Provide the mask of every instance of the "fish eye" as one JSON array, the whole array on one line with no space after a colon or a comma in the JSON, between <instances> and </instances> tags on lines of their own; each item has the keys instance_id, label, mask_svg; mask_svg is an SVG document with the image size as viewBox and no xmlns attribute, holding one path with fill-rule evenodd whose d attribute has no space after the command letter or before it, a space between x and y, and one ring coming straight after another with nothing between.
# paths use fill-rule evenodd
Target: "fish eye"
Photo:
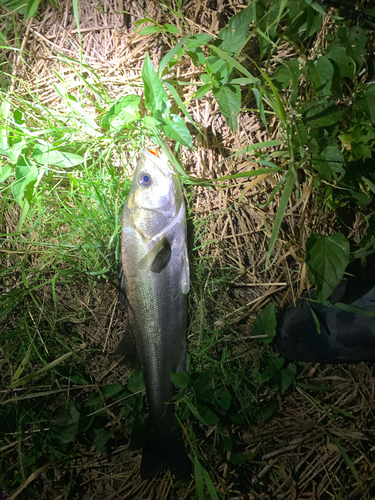
<instances>
[{"instance_id":1,"label":"fish eye","mask_svg":"<svg viewBox=\"0 0 375 500\"><path fill-rule=\"evenodd\" d=\"M142 187L148 187L151 185L152 181L151 176L145 172L143 172L139 174L138 179L138 184Z\"/></svg>"}]
</instances>

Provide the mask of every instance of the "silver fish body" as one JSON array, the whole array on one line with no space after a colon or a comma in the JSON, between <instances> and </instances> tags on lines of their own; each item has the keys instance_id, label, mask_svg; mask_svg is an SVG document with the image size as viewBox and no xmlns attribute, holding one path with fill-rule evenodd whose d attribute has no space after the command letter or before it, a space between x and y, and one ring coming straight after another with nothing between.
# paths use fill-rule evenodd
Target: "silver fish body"
<instances>
[{"instance_id":1,"label":"silver fish body","mask_svg":"<svg viewBox=\"0 0 375 500\"><path fill-rule=\"evenodd\" d=\"M161 470L168 468L179 477L186 480L190 478L191 464L185 452L180 431L175 418L173 405L167 403L174 394L174 388L171 378L171 373L186 369L186 328L187 294L189 290L189 265L186 240L186 225L184 201L180 181L173 173L164 154L157 156L150 150L144 150L135 170L131 189L124 208L122 222L122 273L120 277L120 289L125 289L129 318L129 329L124 337L122 350L127 349L130 358L133 350L143 370L149 411L142 459L141 474L143 478L151 477Z\"/></svg>"}]
</instances>

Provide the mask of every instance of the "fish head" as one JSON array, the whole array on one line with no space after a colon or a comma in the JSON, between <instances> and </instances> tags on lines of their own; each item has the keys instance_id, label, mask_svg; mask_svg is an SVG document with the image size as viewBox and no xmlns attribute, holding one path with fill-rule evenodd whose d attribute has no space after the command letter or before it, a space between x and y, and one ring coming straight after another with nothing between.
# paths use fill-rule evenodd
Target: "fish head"
<instances>
[{"instance_id":1,"label":"fish head","mask_svg":"<svg viewBox=\"0 0 375 500\"><path fill-rule=\"evenodd\" d=\"M163 232L163 229L167 227L178 214L183 202L183 197L180 180L174 175L168 161L167 156L162 152L155 148L150 148L142 151L142 156L137 165L135 170L131 188L127 201L126 206L130 214L135 227L148 241Z\"/></svg>"}]
</instances>

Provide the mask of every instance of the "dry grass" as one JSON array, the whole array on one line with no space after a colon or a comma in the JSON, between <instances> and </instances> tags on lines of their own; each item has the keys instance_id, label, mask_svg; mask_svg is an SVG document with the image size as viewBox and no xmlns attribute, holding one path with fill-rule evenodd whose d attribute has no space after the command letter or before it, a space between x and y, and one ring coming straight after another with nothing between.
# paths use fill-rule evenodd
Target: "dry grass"
<instances>
[{"instance_id":1,"label":"dry grass","mask_svg":"<svg viewBox=\"0 0 375 500\"><path fill-rule=\"evenodd\" d=\"M375 483L374 382L373 365L323 366L308 364L298 378L299 383L332 387L328 392L297 387L295 391L279 398L279 409L270 420L254 426L242 435L242 450L256 452L256 459L249 462L246 474L226 465L223 458L212 453L213 478L223 498L240 499L369 499L375 495L371 488ZM213 190L195 187L192 210L195 221L204 220L204 229L197 240L196 261L209 259L211 268L229 268L232 278L231 288L215 287L207 275L206 324L212 327L226 325L238 338L232 353L244 356L243 345L249 345L249 353L255 342L249 339L251 320L271 300L279 307L294 301L309 284L304 262L304 249L307 237L313 231L328 233L338 224L333 213L316 207L311 181L308 177L301 180L302 196L298 202L291 198L269 268L265 272L265 262L271 229L278 206L278 196L267 207L259 208L280 179L276 174L265 178L258 177L255 181L226 181ZM144 17L144 10L160 23L181 21L156 2L148 0L137 2L106 0L100 3L93 0L78 3L84 63L94 68L112 99L139 81L142 63L147 49L156 67L172 44L168 38L160 34L143 37L133 34L135 21ZM40 18L23 22L20 15L17 24L19 38L16 42L26 53L10 52L4 56L12 61L13 81L11 90L25 96L29 93L37 94L41 102L57 108L62 106L53 90L53 83L60 82L53 70L69 82L69 92L76 93L82 83L73 70L61 61L59 53L71 57L72 67L79 69L79 38L70 1L63 1L58 11L46 2ZM201 128L203 136L195 138L195 152L185 152L184 167L199 178L213 178L251 170L255 165L245 156L227 158L246 145L277 137L277 124L271 121L268 134L256 115L244 112L239 119L239 131L234 135L225 123L214 100L208 96L190 105L189 111ZM174 488L171 476L144 482L139 477L139 452L131 452L123 444L107 459L94 450L74 462L72 466L81 482L74 499L187 499L193 490L193 484L187 488ZM74 303L78 314L87 316L85 321L77 321L77 332L89 348L86 355L87 369L98 384L123 383L127 374L125 368L113 364L109 357L124 329L124 319L118 312L115 287L101 282L94 293L79 282L76 289L72 286L74 298L67 307L64 289L56 295L62 310ZM184 22L191 31L216 34L232 15L244 7L244 2L215 2L207 0L185 3ZM187 62L178 67L176 77L189 82L198 77L196 68ZM358 241L363 229L363 220L357 215L349 231L352 240ZM64 491L41 491L40 499L63 499ZM6 231L12 231L17 225L17 214L5 215ZM36 472L29 482L39 487L44 483L45 469ZM53 303L51 289L45 288L40 291L46 305ZM355 470L351 470L336 442L345 448ZM290 47L281 46L277 57L291 57ZM193 286L191 300L192 310L200 305ZM71 471L54 469L56 481ZM271 395L266 389L258 396L260 401L267 401ZM192 330L190 342L199 342ZM10 498L23 498L21 490ZM249 359L249 369L257 360ZM111 414L112 421L116 426L116 416ZM342 488L343 496L335 496ZM188 98L193 88L183 96Z\"/></svg>"}]
</instances>

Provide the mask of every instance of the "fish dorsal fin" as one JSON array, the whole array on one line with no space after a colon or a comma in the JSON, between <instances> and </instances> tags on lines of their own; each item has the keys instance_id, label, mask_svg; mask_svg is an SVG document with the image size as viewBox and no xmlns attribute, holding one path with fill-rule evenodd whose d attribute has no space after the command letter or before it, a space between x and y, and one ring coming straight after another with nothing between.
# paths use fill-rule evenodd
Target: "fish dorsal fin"
<instances>
[{"instance_id":1,"label":"fish dorsal fin","mask_svg":"<svg viewBox=\"0 0 375 500\"><path fill-rule=\"evenodd\" d=\"M160 273L167 265L170 259L171 255L171 246L167 238L165 237L160 240L150 252L144 257L140 261L137 266L139 270L145 270L149 269L155 273Z\"/></svg>"}]
</instances>

